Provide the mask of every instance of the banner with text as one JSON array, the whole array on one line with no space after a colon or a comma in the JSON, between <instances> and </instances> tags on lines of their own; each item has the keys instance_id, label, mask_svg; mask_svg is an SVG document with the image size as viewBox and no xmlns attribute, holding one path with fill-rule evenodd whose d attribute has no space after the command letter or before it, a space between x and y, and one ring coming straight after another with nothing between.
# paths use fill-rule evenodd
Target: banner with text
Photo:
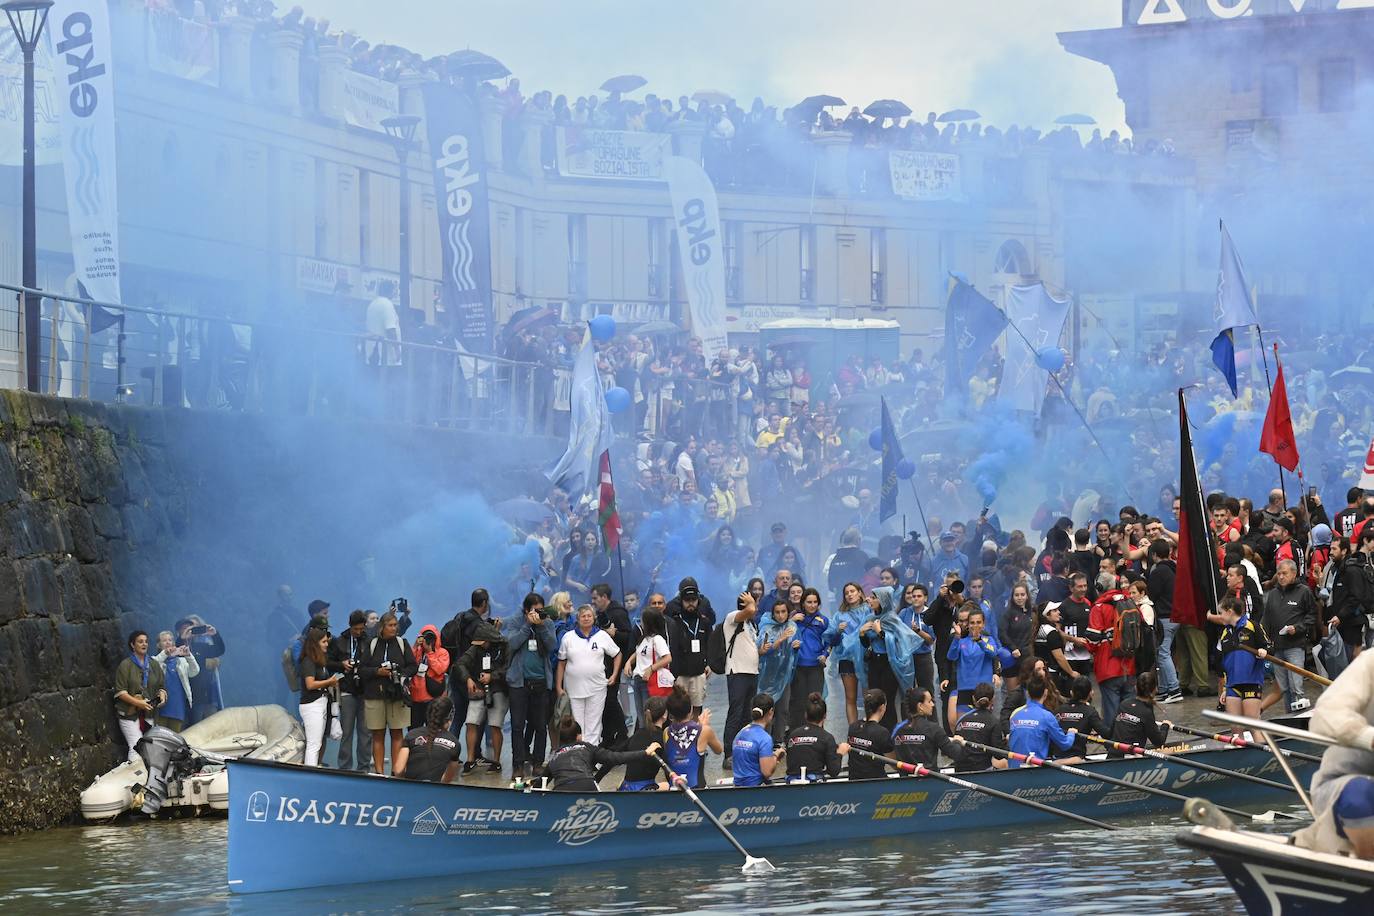
<instances>
[{"instance_id":1,"label":"banner with text","mask_svg":"<svg viewBox=\"0 0 1374 916\"><path fill-rule=\"evenodd\" d=\"M151 70L217 88L220 82L219 33L210 23L184 18L173 11L163 10L149 10L147 22L147 49L149 66Z\"/></svg>"},{"instance_id":2,"label":"banner with text","mask_svg":"<svg viewBox=\"0 0 1374 916\"><path fill-rule=\"evenodd\" d=\"M120 302L119 215L116 188L116 139L112 73L112 40L107 0L57 0L51 9L49 23L54 54L53 66L57 83L66 91L59 93L63 159L69 225L76 275L90 297L109 302Z\"/></svg>"},{"instance_id":3,"label":"banner with text","mask_svg":"<svg viewBox=\"0 0 1374 916\"><path fill-rule=\"evenodd\" d=\"M926 201L959 199L962 195L960 160L957 154L894 150L889 153L890 176L894 194L902 199Z\"/></svg>"},{"instance_id":4,"label":"banner with text","mask_svg":"<svg viewBox=\"0 0 1374 916\"><path fill-rule=\"evenodd\" d=\"M467 352L489 354L493 348L493 323L491 285L491 248L487 177L478 107L472 98L455 87L438 83L427 83L422 87L429 151L432 159L443 262L442 300L462 346Z\"/></svg>"},{"instance_id":5,"label":"banner with text","mask_svg":"<svg viewBox=\"0 0 1374 916\"><path fill-rule=\"evenodd\" d=\"M668 134L610 130L570 126L557 128L557 161L559 174L565 177L665 181L665 159L671 155L671 138Z\"/></svg>"},{"instance_id":6,"label":"banner with text","mask_svg":"<svg viewBox=\"0 0 1374 916\"><path fill-rule=\"evenodd\" d=\"M12 29L0 20L0 124L6 125L6 129L0 132L0 165L20 166L23 161L23 54ZM39 48L35 58L35 147L36 165L52 164L61 162L61 141L55 82L53 77L52 58L43 44Z\"/></svg>"},{"instance_id":7,"label":"banner with text","mask_svg":"<svg viewBox=\"0 0 1374 916\"><path fill-rule=\"evenodd\" d=\"M400 114L398 84L348 69L344 74L343 87L345 121L347 125L385 134L382 121Z\"/></svg>"},{"instance_id":8,"label":"banner with text","mask_svg":"<svg viewBox=\"0 0 1374 916\"><path fill-rule=\"evenodd\" d=\"M725 277L722 229L715 190L709 177L694 160L670 155L666 160L666 168L673 208L680 259L683 268L693 334L701 340L707 360L713 360L720 351L727 348Z\"/></svg>"}]
</instances>

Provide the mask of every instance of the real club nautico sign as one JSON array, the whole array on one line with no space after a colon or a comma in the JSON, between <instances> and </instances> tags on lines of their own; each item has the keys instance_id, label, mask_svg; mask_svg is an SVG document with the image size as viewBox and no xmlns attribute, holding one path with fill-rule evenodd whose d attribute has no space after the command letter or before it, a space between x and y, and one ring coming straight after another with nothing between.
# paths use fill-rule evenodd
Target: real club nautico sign
<instances>
[{"instance_id":1,"label":"real club nautico sign","mask_svg":"<svg viewBox=\"0 0 1374 916\"><path fill-rule=\"evenodd\" d=\"M1139 25L1155 25L1185 22L1195 20L1228 20L1257 16L1273 16L1320 13L1358 9L1374 9L1374 0L1281 0L1131 0L1129 21Z\"/></svg>"}]
</instances>

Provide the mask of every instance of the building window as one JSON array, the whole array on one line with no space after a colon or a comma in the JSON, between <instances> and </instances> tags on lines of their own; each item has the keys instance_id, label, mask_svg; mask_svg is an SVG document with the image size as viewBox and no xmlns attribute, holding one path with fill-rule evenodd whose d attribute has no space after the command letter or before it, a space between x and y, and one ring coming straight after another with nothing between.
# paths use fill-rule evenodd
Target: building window
<instances>
[{"instance_id":1,"label":"building window","mask_svg":"<svg viewBox=\"0 0 1374 916\"><path fill-rule=\"evenodd\" d=\"M365 170L359 170L359 250L362 265L368 265L374 263L374 253L372 249L371 200L370 173Z\"/></svg>"},{"instance_id":2,"label":"building window","mask_svg":"<svg viewBox=\"0 0 1374 916\"><path fill-rule=\"evenodd\" d=\"M816 241L815 228L811 226L800 226L799 231L799 300L809 303L815 301L815 253Z\"/></svg>"},{"instance_id":3,"label":"building window","mask_svg":"<svg viewBox=\"0 0 1374 916\"><path fill-rule=\"evenodd\" d=\"M875 228L870 231L870 299L871 303L882 304L885 300L885 277L886 247L887 243L885 229Z\"/></svg>"},{"instance_id":4,"label":"building window","mask_svg":"<svg viewBox=\"0 0 1374 916\"><path fill-rule=\"evenodd\" d=\"M1003 243L996 254L993 269L994 273L1001 274L1029 275L1033 272L1028 254L1022 243L1012 238Z\"/></svg>"},{"instance_id":5,"label":"building window","mask_svg":"<svg viewBox=\"0 0 1374 916\"><path fill-rule=\"evenodd\" d=\"M569 277L568 276L569 296L585 296L587 292L587 265L586 261L587 241L586 217L582 215L569 215L568 223Z\"/></svg>"},{"instance_id":6,"label":"building window","mask_svg":"<svg viewBox=\"0 0 1374 916\"><path fill-rule=\"evenodd\" d=\"M1350 58L1322 60L1319 67L1319 103L1321 112L1334 112L1347 111L1354 108L1354 63Z\"/></svg>"},{"instance_id":7,"label":"building window","mask_svg":"<svg viewBox=\"0 0 1374 916\"><path fill-rule=\"evenodd\" d=\"M730 300L737 300L741 297L742 285L742 276L740 252L741 227L739 221L726 221L723 228L724 234L723 246L724 253L726 296Z\"/></svg>"},{"instance_id":8,"label":"building window","mask_svg":"<svg viewBox=\"0 0 1374 916\"><path fill-rule=\"evenodd\" d=\"M647 283L648 297L652 299L663 299L666 294L664 263L664 249L667 234L664 230L664 221L657 218L650 218L647 222Z\"/></svg>"},{"instance_id":9,"label":"building window","mask_svg":"<svg viewBox=\"0 0 1374 916\"><path fill-rule=\"evenodd\" d=\"M1263 116L1270 117L1290 115L1296 113L1298 106L1298 76L1296 67L1291 64L1272 64L1265 67L1263 71L1261 109Z\"/></svg>"}]
</instances>

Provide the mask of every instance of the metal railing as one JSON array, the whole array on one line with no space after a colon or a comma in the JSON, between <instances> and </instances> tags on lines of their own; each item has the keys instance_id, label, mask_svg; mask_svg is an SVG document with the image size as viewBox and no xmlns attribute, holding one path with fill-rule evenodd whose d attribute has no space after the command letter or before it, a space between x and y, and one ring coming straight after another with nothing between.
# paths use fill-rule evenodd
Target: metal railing
<instances>
[{"instance_id":1,"label":"metal railing","mask_svg":"<svg viewBox=\"0 0 1374 916\"><path fill-rule=\"evenodd\" d=\"M43 393L109 402L347 418L527 434L548 434L560 424L555 367L467 353L453 345L390 340L335 330L141 308L0 283L0 387L26 388L26 343L23 328L25 303L41 303L40 386ZM562 423L566 425L567 405L561 405Z\"/></svg>"}]
</instances>

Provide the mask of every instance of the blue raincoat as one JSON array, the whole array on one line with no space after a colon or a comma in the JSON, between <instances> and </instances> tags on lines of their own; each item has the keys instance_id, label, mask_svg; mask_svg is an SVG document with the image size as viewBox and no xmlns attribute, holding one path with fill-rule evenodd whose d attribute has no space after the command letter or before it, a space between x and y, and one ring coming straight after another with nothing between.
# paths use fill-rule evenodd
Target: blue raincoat
<instances>
[{"instance_id":1,"label":"blue raincoat","mask_svg":"<svg viewBox=\"0 0 1374 916\"><path fill-rule=\"evenodd\" d=\"M759 653L758 692L766 693L776 700L782 697L791 683L796 664L796 651L790 646L795 637L795 624L789 619L779 623L770 618L765 624L759 627L758 642L760 650L765 642L778 642L781 635L790 628L793 632L768 654Z\"/></svg>"},{"instance_id":2,"label":"blue raincoat","mask_svg":"<svg viewBox=\"0 0 1374 916\"><path fill-rule=\"evenodd\" d=\"M923 642L907 624L900 619L896 606L895 589L890 586L879 586L872 591L878 597L881 610L876 615L882 625L882 633L889 664L897 678L903 693L915 684L915 666L913 655L917 647ZM856 651L860 662L856 667L860 685L860 697L867 688L866 667L862 662L864 651L856 626L846 631L841 650L846 658L851 650Z\"/></svg>"},{"instance_id":3,"label":"blue raincoat","mask_svg":"<svg viewBox=\"0 0 1374 916\"><path fill-rule=\"evenodd\" d=\"M863 648L857 639L848 639L856 633L859 627L871 617L867 604L862 603L852 608L836 611L831 617L823 639L826 644L832 647L831 657L833 661L848 661L853 663L856 672L861 672L864 666L864 657ZM845 631L841 633L838 626L842 623L847 624ZM860 673L861 680L865 677ZM838 671L838 665L834 670Z\"/></svg>"}]
</instances>

